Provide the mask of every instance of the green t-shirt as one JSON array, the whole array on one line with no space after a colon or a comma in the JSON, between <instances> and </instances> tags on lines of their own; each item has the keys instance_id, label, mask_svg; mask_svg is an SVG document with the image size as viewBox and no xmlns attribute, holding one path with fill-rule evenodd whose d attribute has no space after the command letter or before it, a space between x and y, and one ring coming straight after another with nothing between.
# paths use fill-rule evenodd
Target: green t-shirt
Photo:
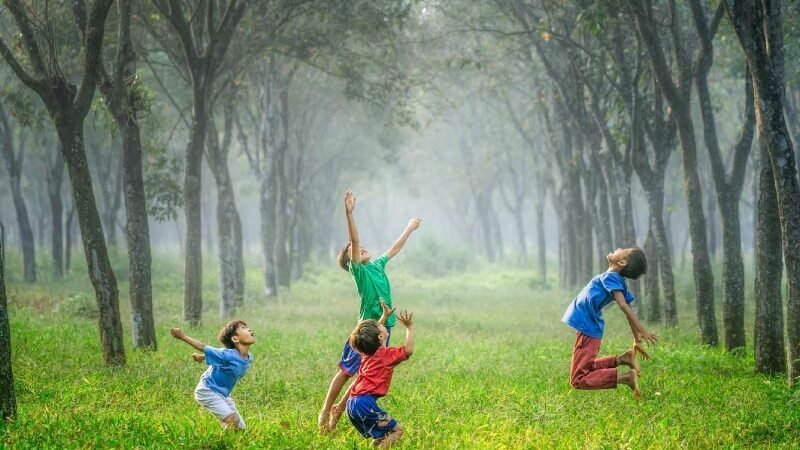
<instances>
[{"instance_id":1,"label":"green t-shirt","mask_svg":"<svg viewBox=\"0 0 800 450\"><path fill-rule=\"evenodd\" d=\"M382 309L380 305L380 299L383 299L389 308L392 308L391 287L388 279L384 271L389 256L384 255L373 261L356 265L350 260L349 270L353 277L361 300L359 320L379 320L382 314ZM385 324L386 327L394 327L396 320L394 314L390 315Z\"/></svg>"}]
</instances>

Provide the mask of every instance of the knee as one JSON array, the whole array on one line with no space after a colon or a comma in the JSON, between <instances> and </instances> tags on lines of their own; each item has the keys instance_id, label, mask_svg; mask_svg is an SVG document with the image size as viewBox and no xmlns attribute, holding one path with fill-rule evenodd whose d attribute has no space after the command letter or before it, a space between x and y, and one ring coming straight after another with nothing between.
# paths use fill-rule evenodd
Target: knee
<instances>
[{"instance_id":1,"label":"knee","mask_svg":"<svg viewBox=\"0 0 800 450\"><path fill-rule=\"evenodd\" d=\"M398 439L403 435L404 431L404 429L402 425L398 423L392 430L392 433L395 434L396 438Z\"/></svg>"}]
</instances>

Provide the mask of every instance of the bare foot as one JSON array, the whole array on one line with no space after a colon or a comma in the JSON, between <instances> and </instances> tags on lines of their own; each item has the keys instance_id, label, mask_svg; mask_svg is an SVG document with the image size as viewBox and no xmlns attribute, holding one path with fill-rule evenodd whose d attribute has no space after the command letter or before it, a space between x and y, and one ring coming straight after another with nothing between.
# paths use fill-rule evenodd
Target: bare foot
<instances>
[{"instance_id":1,"label":"bare foot","mask_svg":"<svg viewBox=\"0 0 800 450\"><path fill-rule=\"evenodd\" d=\"M637 372L641 372L640 366L635 349L631 348L622 354L617 357L617 363L620 364L628 365L632 370L636 370Z\"/></svg>"},{"instance_id":2,"label":"bare foot","mask_svg":"<svg viewBox=\"0 0 800 450\"><path fill-rule=\"evenodd\" d=\"M336 427L339 420L344 412L344 408L334 404L330 412L330 416L328 424L328 431L333 431Z\"/></svg>"},{"instance_id":3,"label":"bare foot","mask_svg":"<svg viewBox=\"0 0 800 450\"><path fill-rule=\"evenodd\" d=\"M320 411L318 418L318 423L319 433L324 434L330 432L331 430L329 427L330 415L330 411Z\"/></svg>"},{"instance_id":4,"label":"bare foot","mask_svg":"<svg viewBox=\"0 0 800 450\"><path fill-rule=\"evenodd\" d=\"M634 399L638 400L641 399L641 393L639 389L638 380L639 375L638 370L632 369L629 374L630 378L629 385L633 391Z\"/></svg>"}]
</instances>

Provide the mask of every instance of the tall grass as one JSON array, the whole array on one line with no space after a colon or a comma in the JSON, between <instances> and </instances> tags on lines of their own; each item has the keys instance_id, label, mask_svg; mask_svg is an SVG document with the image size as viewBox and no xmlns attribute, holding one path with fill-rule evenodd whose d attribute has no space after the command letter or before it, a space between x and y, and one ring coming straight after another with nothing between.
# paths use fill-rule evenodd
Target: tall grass
<instances>
[{"instance_id":1,"label":"tall grass","mask_svg":"<svg viewBox=\"0 0 800 450\"><path fill-rule=\"evenodd\" d=\"M414 357L397 368L389 394L380 403L407 428L400 449L477 448L800 448L800 395L788 389L784 378L754 375L751 348L738 358L698 344L692 300L680 289L680 327L673 329L654 327L661 341L651 352L653 359L643 363L643 400L634 402L629 390L575 391L567 383L574 333L560 322L561 313L574 294L539 284L537 274L517 268L471 264L469 273L449 273L443 277L420 276L414 260L403 255L388 265L396 307L414 309L418 340ZM259 268L248 268L246 306L237 313L256 331L255 362L232 394L249 427L244 433L223 433L216 419L193 402L192 391L205 366L190 361L191 348L169 337L168 328L182 325L182 270L177 258L159 254L154 263L154 298L159 350L145 353L128 349L128 365L115 370L103 367L96 319L90 314L94 298L84 271L77 269L65 280L26 285L13 273L9 275L13 361L19 416L14 422L0 425L0 448L370 448L344 418L335 434L320 437L316 431L316 417L329 382L335 372L341 346L357 320L358 298L349 276L333 265L310 267L304 279L276 300L264 299ZM216 271L210 262L205 267L203 325L186 332L211 344L223 321L217 314ZM630 332L621 313L612 307L605 311L607 324L602 353L618 353L630 345ZM121 276L120 291L127 337L129 312L126 280ZM402 343L405 330L397 326L391 339L394 346ZM116 258L115 265L125 267L124 258Z\"/></svg>"}]
</instances>

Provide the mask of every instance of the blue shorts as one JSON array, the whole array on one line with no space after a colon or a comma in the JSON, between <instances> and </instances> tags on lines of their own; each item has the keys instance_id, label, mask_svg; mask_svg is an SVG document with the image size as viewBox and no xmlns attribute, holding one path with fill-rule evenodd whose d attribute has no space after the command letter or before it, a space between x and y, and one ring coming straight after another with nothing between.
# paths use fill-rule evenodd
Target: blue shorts
<instances>
[{"instance_id":1,"label":"blue shorts","mask_svg":"<svg viewBox=\"0 0 800 450\"><path fill-rule=\"evenodd\" d=\"M342 352L342 356L338 365L341 370L351 377L357 374L361 363L361 355L349 345L349 338L345 343ZM391 336L391 327L387 327L388 336L387 339L387 347Z\"/></svg>"},{"instance_id":2,"label":"blue shorts","mask_svg":"<svg viewBox=\"0 0 800 450\"><path fill-rule=\"evenodd\" d=\"M359 433L366 437L370 437L374 439L380 439L397 426L397 421L390 416L378 406L376 397L372 395L359 395L348 399L346 407L347 416Z\"/></svg>"}]
</instances>

